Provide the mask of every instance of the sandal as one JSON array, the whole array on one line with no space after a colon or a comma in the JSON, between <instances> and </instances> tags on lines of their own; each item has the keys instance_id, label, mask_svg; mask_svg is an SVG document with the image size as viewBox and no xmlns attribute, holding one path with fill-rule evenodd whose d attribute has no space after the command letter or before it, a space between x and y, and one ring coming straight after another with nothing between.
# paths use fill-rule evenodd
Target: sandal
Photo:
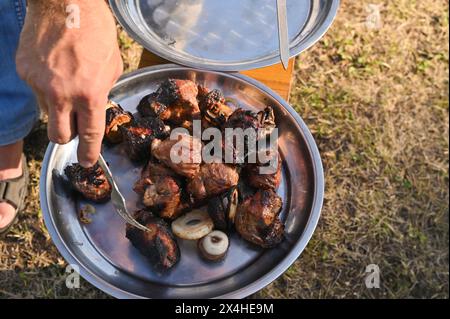
<instances>
[{"instance_id":1,"label":"sandal","mask_svg":"<svg viewBox=\"0 0 450 319\"><path fill-rule=\"evenodd\" d=\"M0 202L5 202L11 204L16 210L15 216L13 220L6 226L0 229L0 235L5 234L17 221L19 212L24 208L25 200L27 193L27 188L29 181L29 173L26 158L24 154L22 154L22 163L23 171L22 176L11 179L0 181Z\"/></svg>"}]
</instances>

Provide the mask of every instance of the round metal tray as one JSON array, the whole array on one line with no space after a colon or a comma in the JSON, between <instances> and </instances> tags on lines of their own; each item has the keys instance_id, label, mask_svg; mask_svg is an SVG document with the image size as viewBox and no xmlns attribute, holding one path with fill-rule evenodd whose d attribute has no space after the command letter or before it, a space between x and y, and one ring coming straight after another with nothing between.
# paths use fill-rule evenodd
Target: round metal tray
<instances>
[{"instance_id":1,"label":"round metal tray","mask_svg":"<svg viewBox=\"0 0 450 319\"><path fill-rule=\"evenodd\" d=\"M224 1L194 0L110 0L110 4L119 22L132 37L147 49L168 60L179 64L197 68L222 71L236 71L253 69L275 64L280 62L276 4L276 0L228 0ZM291 57L298 55L318 41L326 32L335 18L339 5L339 0L287 0L287 6Z\"/></svg>"},{"instance_id":2,"label":"round metal tray","mask_svg":"<svg viewBox=\"0 0 450 319\"><path fill-rule=\"evenodd\" d=\"M181 250L181 259L175 267L166 273L157 273L146 258L141 255L125 237L125 223L116 213L111 203L97 205L92 224L84 225L79 222L76 212L85 201L71 192L64 181L63 170L69 163L76 162L77 139L65 145L49 144L43 163L40 188L42 210L47 228L56 246L68 263L77 265L85 279L112 296L123 298L202 298L225 297L240 298L245 297L261 289L281 275L299 256L310 239L318 221L323 201L324 179L320 156L312 136L299 115L278 95L260 83L242 75L203 71L172 65L166 65L143 69L125 76L116 84L111 93L111 99L119 103L127 110L135 112L139 100L154 89L166 78L190 79L211 88L221 89L226 96L238 101L242 107L259 110L268 105L274 107L279 133L279 145L283 161L283 177L278 193L283 199L282 219L286 222L286 239L274 249L263 250L248 243L232 232L229 253L223 262L211 263L203 261L198 254L195 242L177 239ZM130 211L134 211L139 201L137 196L132 190L132 186L139 176L141 168L129 161L122 146L104 147L102 151L125 198Z\"/></svg>"}]
</instances>

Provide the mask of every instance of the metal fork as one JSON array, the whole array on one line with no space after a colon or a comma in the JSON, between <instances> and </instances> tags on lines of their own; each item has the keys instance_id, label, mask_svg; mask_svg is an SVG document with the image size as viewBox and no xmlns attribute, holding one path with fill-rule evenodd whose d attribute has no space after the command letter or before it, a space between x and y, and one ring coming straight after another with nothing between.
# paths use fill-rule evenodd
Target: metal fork
<instances>
[{"instance_id":1,"label":"metal fork","mask_svg":"<svg viewBox=\"0 0 450 319\"><path fill-rule=\"evenodd\" d=\"M126 208L126 202L117 185L113 178L112 174L106 162L100 153L98 162L100 166L103 170L107 179L111 183L112 189L111 200L118 214L128 223L143 231L152 232L152 230L136 221Z\"/></svg>"}]
</instances>

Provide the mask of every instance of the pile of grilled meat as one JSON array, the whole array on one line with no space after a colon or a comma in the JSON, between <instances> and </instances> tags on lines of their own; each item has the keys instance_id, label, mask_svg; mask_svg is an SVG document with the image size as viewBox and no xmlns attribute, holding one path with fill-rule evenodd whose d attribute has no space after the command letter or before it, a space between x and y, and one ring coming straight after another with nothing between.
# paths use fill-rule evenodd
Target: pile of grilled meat
<instances>
[{"instance_id":1,"label":"pile of grilled meat","mask_svg":"<svg viewBox=\"0 0 450 319\"><path fill-rule=\"evenodd\" d=\"M172 221L202 206L207 206L207 210L214 229L229 233L234 228L245 240L264 248L274 247L282 241L284 233L284 226L279 217L282 206L282 199L276 193L281 177L281 160L278 156L278 170L273 174L261 174L259 169L262 164L226 164L222 161L207 163L201 161L190 163L172 163L170 156L170 151L174 144L183 141L193 159L202 148L202 141L190 135L181 135L178 140L171 140L169 136L172 128L183 127L192 132L193 120L201 120L202 128L215 127L223 130L227 128L251 128L271 132L275 126L273 110L269 106L259 114L233 106L228 103L220 90L210 90L189 80L170 79L163 82L156 92L144 97L137 106L138 114L134 115L125 111L117 104L110 102L106 108L107 122L105 133L105 142L109 145L122 144L131 160L143 163L141 178L135 184L133 188L142 198L143 208L135 213L135 219L154 231L147 233L127 224L126 236L141 253L150 259L157 268L168 269L176 264L180 256L179 249L170 225ZM102 202L108 199L112 189L98 165L84 170L78 163L66 168L66 174L76 190L92 201Z\"/></svg>"}]
</instances>

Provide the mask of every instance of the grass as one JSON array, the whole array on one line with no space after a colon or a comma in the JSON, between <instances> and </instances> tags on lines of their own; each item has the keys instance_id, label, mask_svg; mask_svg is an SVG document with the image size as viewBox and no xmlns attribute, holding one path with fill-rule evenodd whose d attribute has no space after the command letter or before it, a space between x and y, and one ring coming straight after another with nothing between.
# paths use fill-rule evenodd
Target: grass
<instances>
[{"instance_id":1,"label":"grass","mask_svg":"<svg viewBox=\"0 0 450 319\"><path fill-rule=\"evenodd\" d=\"M448 172L449 158L448 25L448 0L343 1L337 20L329 32L320 42L297 59L294 87L290 101L311 129L321 151L326 175L326 193L322 216L315 234L301 257L283 276L255 296L265 298L449 298L449 204ZM38 203L40 166L46 146L45 123L29 137L26 146L32 178L26 212L8 236L0 242L0 298L39 298L103 298L107 296L83 280L80 289L72 290L65 289L65 263L53 245L45 229ZM137 68L141 49L121 31L119 36L127 71ZM367 289L364 283L368 264L378 264L381 274L381 289ZM379 5L382 25L374 29L367 26L368 4L373 2Z\"/></svg>"}]
</instances>

